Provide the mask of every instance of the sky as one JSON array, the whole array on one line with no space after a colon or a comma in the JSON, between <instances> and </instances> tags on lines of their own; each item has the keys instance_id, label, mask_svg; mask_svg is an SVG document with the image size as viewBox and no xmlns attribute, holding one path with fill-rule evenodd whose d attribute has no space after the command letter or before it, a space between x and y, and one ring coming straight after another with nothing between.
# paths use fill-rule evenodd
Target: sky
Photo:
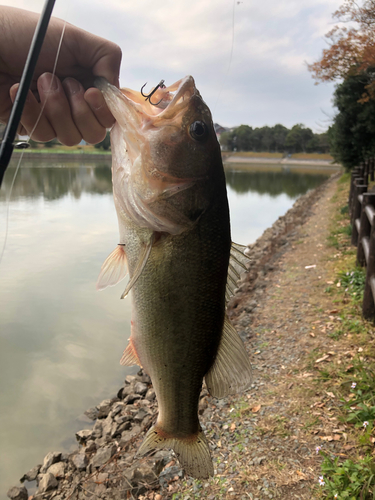
<instances>
[{"instance_id":1,"label":"sky","mask_svg":"<svg viewBox=\"0 0 375 500\"><path fill-rule=\"evenodd\" d=\"M299 122L319 133L327 129L335 112L332 103L334 83L315 84L306 64L318 60L327 44L323 37L333 26L332 14L344 0L162 0L57 0L52 14L88 31L117 43L123 52L120 82L122 86L138 89L147 82L146 90L164 79L167 86L190 73L195 79L197 87L213 114L213 120L223 126L230 127L246 124L255 127L280 123L288 128ZM44 0L4 0L1 4L41 12Z\"/></svg>"}]
</instances>

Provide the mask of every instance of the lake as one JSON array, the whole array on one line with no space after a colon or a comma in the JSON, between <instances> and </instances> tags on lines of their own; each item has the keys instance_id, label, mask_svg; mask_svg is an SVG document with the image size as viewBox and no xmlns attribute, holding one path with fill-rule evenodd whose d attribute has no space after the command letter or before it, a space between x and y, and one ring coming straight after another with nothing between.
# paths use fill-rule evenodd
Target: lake
<instances>
[{"instance_id":1,"label":"lake","mask_svg":"<svg viewBox=\"0 0 375 500\"><path fill-rule=\"evenodd\" d=\"M7 488L17 484L19 478L32 467L41 462L48 451L67 451L75 447L74 432L87 426L83 412L103 399L114 396L128 373L134 373L138 369L121 367L119 361L130 334L130 300L119 300L125 287L123 283L102 292L95 291L95 283L102 263L118 242L117 220L112 197L110 163L90 161L52 162L24 161L15 182L9 207L7 244L0 268L0 444L0 498L5 499ZM269 167L262 165L260 171L252 167L247 171L227 170L227 183L234 241L244 244L252 243L280 216L288 210L299 196L323 182L330 173L318 173L286 171L277 166ZM13 165L6 173L0 195L0 252L4 241L8 206L6 202L15 170Z\"/></svg>"}]
</instances>

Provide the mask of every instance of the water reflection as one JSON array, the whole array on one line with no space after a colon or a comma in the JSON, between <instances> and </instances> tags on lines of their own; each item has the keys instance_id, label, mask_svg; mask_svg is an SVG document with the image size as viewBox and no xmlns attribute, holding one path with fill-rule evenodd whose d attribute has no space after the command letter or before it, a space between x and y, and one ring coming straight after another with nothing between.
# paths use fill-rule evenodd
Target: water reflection
<instances>
[{"instance_id":1,"label":"water reflection","mask_svg":"<svg viewBox=\"0 0 375 500\"><path fill-rule=\"evenodd\" d=\"M87 425L76 419L85 409L116 393L127 371L118 363L130 332L130 301L118 299L124 288L122 284L99 293L95 292L95 282L102 263L118 242L117 220L112 197L110 163L56 163L24 162L15 182L10 203L8 240L5 255L0 267L0 412L2 424L0 431L1 452L0 459L0 498L6 498L4 493L26 471L40 461L48 451L67 448L74 440L74 431ZM269 226L292 205L295 198L320 183L325 177L284 173L252 172L227 172L229 201L231 213L233 239L244 244L251 243ZM0 229L5 228L6 212L5 198L8 194L14 173L14 165L6 173L0 196ZM0 246L5 235L0 232Z\"/></svg>"},{"instance_id":2,"label":"water reflection","mask_svg":"<svg viewBox=\"0 0 375 500\"><path fill-rule=\"evenodd\" d=\"M293 199L318 186L327 179L327 175L319 174L305 174L297 173L285 170L276 172L264 170L262 171L242 171L226 170L226 176L227 184L237 193L242 194L250 192L255 192L261 194L269 194L272 198L284 193Z\"/></svg>"},{"instance_id":3,"label":"water reflection","mask_svg":"<svg viewBox=\"0 0 375 500\"><path fill-rule=\"evenodd\" d=\"M87 163L71 162L65 165L61 163L55 163L53 167L47 167L40 168L40 162L30 161L24 161L17 175L17 181L14 186L11 198L16 199L20 197L35 197L42 195L45 200L56 200L64 196L69 193L77 199L85 192L89 193L106 194L112 193L111 170L111 162L100 162L91 165ZM4 178L2 193L9 192L12 181L15 171L14 164L8 169Z\"/></svg>"}]
</instances>

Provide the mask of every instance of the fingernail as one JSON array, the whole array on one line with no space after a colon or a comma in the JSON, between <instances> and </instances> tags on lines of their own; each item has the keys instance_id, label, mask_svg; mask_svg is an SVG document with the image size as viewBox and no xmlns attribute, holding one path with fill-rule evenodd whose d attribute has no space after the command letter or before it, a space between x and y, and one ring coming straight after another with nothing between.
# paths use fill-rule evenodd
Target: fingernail
<instances>
[{"instance_id":1,"label":"fingernail","mask_svg":"<svg viewBox=\"0 0 375 500\"><path fill-rule=\"evenodd\" d=\"M39 77L38 81L40 84L43 91L45 92L58 90L59 85L58 84L58 80L55 76L50 73L45 73Z\"/></svg>"},{"instance_id":2,"label":"fingernail","mask_svg":"<svg viewBox=\"0 0 375 500\"><path fill-rule=\"evenodd\" d=\"M78 81L73 78L66 78L63 83L64 87L66 87L68 91L71 95L73 95L82 91L83 89L81 85Z\"/></svg>"},{"instance_id":3,"label":"fingernail","mask_svg":"<svg viewBox=\"0 0 375 500\"><path fill-rule=\"evenodd\" d=\"M99 91L95 92L93 92L90 94L89 103L90 107L95 110L99 110L100 109L104 106L105 102L104 99Z\"/></svg>"}]
</instances>

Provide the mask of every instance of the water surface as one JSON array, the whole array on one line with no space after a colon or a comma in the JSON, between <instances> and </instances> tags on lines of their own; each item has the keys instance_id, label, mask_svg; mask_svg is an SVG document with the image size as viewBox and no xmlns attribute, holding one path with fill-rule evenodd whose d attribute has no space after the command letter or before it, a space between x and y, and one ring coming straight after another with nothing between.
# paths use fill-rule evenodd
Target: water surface
<instances>
[{"instance_id":1,"label":"water surface","mask_svg":"<svg viewBox=\"0 0 375 500\"><path fill-rule=\"evenodd\" d=\"M9 208L9 228L5 254L0 266L0 491L0 498L5 498L6 491L27 471L42 460L47 452L53 450L66 451L75 446L74 432L87 426L82 417L83 412L103 399L114 396L122 384L125 375L137 369L120 367L119 360L130 333L130 300L119 300L125 283L96 293L95 284L102 263L118 242L117 220L112 198L110 163L79 162L61 163L30 162L24 162L15 183ZM243 244L252 243L281 215L289 209L297 197L321 183L327 176L285 172L280 171L227 171L228 195L231 212L233 240ZM6 199L15 169L9 168L0 195L0 246L4 241L7 206Z\"/></svg>"}]
</instances>

